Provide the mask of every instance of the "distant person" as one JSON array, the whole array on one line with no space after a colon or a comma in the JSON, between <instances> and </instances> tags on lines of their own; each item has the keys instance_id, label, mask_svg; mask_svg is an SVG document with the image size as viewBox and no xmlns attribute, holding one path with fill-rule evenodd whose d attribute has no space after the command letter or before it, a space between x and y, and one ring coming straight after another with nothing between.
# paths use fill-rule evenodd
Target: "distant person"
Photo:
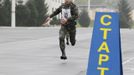
<instances>
[{"instance_id":1,"label":"distant person","mask_svg":"<svg viewBox=\"0 0 134 75\"><path fill-rule=\"evenodd\" d=\"M69 44L68 40L68 36L70 40L72 46L74 46L76 42L76 21L78 17L78 9L76 5L71 1L73 0L64 0L64 3L57 9L55 10L57 11L55 11L47 18L45 22L46 22L50 21L51 18L59 14L60 12L61 14L61 22L60 20L61 24L61 28L59 32L59 43L62 54L61 58L62 60L66 60L67 58L65 50L65 37L67 37L67 44Z\"/></svg>"}]
</instances>

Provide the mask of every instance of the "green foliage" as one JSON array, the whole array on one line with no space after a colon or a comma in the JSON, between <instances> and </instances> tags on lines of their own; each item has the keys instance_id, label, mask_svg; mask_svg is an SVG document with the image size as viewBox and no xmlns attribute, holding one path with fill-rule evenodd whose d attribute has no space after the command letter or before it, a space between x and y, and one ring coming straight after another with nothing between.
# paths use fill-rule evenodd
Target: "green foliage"
<instances>
[{"instance_id":1,"label":"green foliage","mask_svg":"<svg viewBox=\"0 0 134 75\"><path fill-rule=\"evenodd\" d=\"M23 5L17 5L16 8L16 25L19 26L28 26L28 21L30 18L29 19L30 12L27 6Z\"/></svg>"},{"instance_id":2,"label":"green foliage","mask_svg":"<svg viewBox=\"0 0 134 75\"><path fill-rule=\"evenodd\" d=\"M132 23L131 12L131 8L130 8L128 3L127 0L120 0L119 3L118 7L119 7L120 21L120 27L123 28L131 28Z\"/></svg>"},{"instance_id":3,"label":"green foliage","mask_svg":"<svg viewBox=\"0 0 134 75\"><path fill-rule=\"evenodd\" d=\"M38 17L38 13L33 1L34 0L30 0L26 3L28 4L26 4L30 11L30 13L29 17L30 17L28 21L28 26L37 26L38 24L37 23Z\"/></svg>"},{"instance_id":4,"label":"green foliage","mask_svg":"<svg viewBox=\"0 0 134 75\"><path fill-rule=\"evenodd\" d=\"M4 7L0 7L0 26L1 26L5 25L6 21L5 14L4 12L6 11L2 8Z\"/></svg>"},{"instance_id":5,"label":"green foliage","mask_svg":"<svg viewBox=\"0 0 134 75\"><path fill-rule=\"evenodd\" d=\"M10 26L11 24L11 4L10 0L4 0L4 4L3 2L2 6L0 6L0 26Z\"/></svg>"},{"instance_id":6,"label":"green foliage","mask_svg":"<svg viewBox=\"0 0 134 75\"><path fill-rule=\"evenodd\" d=\"M46 18L47 16L48 8L46 3L45 5L45 0L29 0L27 4L25 5L20 4L16 6L16 25L19 26L41 26ZM4 6L0 6L0 25L3 26L11 26L11 0L4 0L4 3L2 5Z\"/></svg>"},{"instance_id":7,"label":"green foliage","mask_svg":"<svg viewBox=\"0 0 134 75\"><path fill-rule=\"evenodd\" d=\"M81 26L84 27L89 27L90 21L90 19L88 13L85 9L83 9L80 15L80 17L78 21Z\"/></svg>"},{"instance_id":8,"label":"green foliage","mask_svg":"<svg viewBox=\"0 0 134 75\"><path fill-rule=\"evenodd\" d=\"M46 3L45 5L45 0L33 0L34 4L38 14L37 25L37 26L41 26L46 18L47 18L48 14L47 16L48 8Z\"/></svg>"}]
</instances>

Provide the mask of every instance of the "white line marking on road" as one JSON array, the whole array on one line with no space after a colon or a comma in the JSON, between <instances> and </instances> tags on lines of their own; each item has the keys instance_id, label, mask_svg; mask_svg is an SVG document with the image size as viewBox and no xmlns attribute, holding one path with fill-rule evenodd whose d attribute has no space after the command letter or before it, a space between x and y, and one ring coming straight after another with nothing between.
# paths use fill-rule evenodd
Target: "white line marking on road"
<instances>
[{"instance_id":1,"label":"white line marking on road","mask_svg":"<svg viewBox=\"0 0 134 75\"><path fill-rule=\"evenodd\" d=\"M133 58L131 58L123 62L123 66L124 65L128 63L133 60L134 60L134 56Z\"/></svg>"}]
</instances>

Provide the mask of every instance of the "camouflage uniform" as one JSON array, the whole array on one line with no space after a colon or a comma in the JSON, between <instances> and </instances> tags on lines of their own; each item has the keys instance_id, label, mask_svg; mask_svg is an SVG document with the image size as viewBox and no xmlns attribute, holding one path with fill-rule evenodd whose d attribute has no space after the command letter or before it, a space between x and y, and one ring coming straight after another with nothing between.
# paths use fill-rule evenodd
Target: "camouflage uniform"
<instances>
[{"instance_id":1,"label":"camouflage uniform","mask_svg":"<svg viewBox=\"0 0 134 75\"><path fill-rule=\"evenodd\" d=\"M70 9L70 11L71 17L68 17L67 20L67 24L63 25L61 25L61 28L59 32L59 42L60 48L62 52L63 55L67 55L65 53L65 38L68 32L70 39L69 37L72 46L76 45L75 44L76 39L75 41L76 31L76 26L75 28L76 23L76 19L78 18L78 9L76 5L72 3L68 4L65 4L65 3L61 5L54 13L50 15L50 19L51 18L55 16L60 13L62 14L64 14L60 12L62 12L62 9Z\"/></svg>"}]
</instances>

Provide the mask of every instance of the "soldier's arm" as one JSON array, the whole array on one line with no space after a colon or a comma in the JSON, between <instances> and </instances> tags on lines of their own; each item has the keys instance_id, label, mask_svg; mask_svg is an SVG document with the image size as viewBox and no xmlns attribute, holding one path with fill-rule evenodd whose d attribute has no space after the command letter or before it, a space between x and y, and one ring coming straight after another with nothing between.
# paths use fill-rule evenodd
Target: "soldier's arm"
<instances>
[{"instance_id":1,"label":"soldier's arm","mask_svg":"<svg viewBox=\"0 0 134 75\"><path fill-rule=\"evenodd\" d=\"M73 11L72 17L69 18L68 21L76 21L74 20L78 19L79 14L78 9L78 7L76 6L74 6Z\"/></svg>"},{"instance_id":2,"label":"soldier's arm","mask_svg":"<svg viewBox=\"0 0 134 75\"><path fill-rule=\"evenodd\" d=\"M53 12L50 16L50 18L51 18L59 14L62 10L62 4L60 7L56 9L57 10Z\"/></svg>"}]
</instances>

